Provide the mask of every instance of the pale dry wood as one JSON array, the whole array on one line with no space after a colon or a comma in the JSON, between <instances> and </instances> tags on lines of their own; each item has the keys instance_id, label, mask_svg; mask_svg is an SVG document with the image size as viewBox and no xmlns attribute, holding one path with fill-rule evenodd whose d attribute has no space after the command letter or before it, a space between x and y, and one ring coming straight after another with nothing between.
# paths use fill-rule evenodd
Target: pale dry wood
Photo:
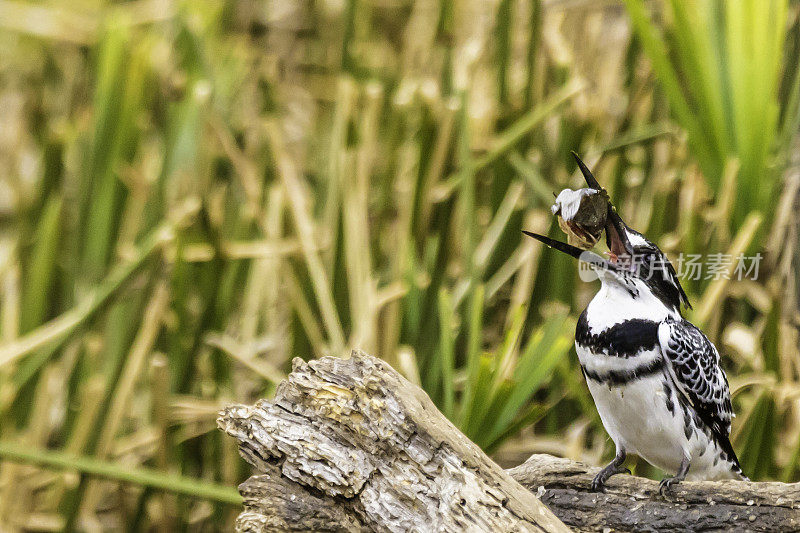
<instances>
[{"instance_id":1,"label":"pale dry wood","mask_svg":"<svg viewBox=\"0 0 800 533\"><path fill-rule=\"evenodd\" d=\"M238 440L241 454L259 472L240 486L245 508L237 520L237 531L567 531L565 524L577 531L800 531L800 484L728 482L683 482L664 498L658 494L658 482L620 474L610 479L606 493L590 492L590 481L598 469L569 460L536 454L520 466L504 471L444 418L420 388L404 379L385 362L356 351L349 360L328 357L306 363L295 358L293 372L280 385L273 401L261 401L254 406L232 406L225 409L218 420L219 427Z\"/></svg>"},{"instance_id":2,"label":"pale dry wood","mask_svg":"<svg viewBox=\"0 0 800 533\"><path fill-rule=\"evenodd\" d=\"M239 487L245 499L245 511L237 518L237 531L463 531L569 531L551 512L444 418L420 387L413 385L382 361L355 351L349 359L327 357L307 363L295 358L292 374L280 385L273 401L261 401L254 406L233 406L224 410L218 421L220 427L239 441L241 455L260 472Z\"/></svg>"}]
</instances>

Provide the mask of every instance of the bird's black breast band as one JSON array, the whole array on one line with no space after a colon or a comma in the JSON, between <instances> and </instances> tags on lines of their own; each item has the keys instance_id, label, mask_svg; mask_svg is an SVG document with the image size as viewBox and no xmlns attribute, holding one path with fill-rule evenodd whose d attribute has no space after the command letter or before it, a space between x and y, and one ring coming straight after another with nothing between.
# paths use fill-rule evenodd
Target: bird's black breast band
<instances>
[{"instance_id":1,"label":"bird's black breast band","mask_svg":"<svg viewBox=\"0 0 800 533\"><path fill-rule=\"evenodd\" d=\"M655 321L643 319L630 319L618 323L597 334L591 333L587 319L587 314L585 310L578 320L575 339L577 344L593 353L603 353L610 356L626 358L634 357L642 351L654 349L658 344L658 330L659 324Z\"/></svg>"},{"instance_id":2,"label":"bird's black breast band","mask_svg":"<svg viewBox=\"0 0 800 533\"><path fill-rule=\"evenodd\" d=\"M601 383L610 386L617 386L624 385L634 380L654 375L660 373L664 370L664 359L660 357L628 370L614 370L601 372L597 372L587 369L584 365L580 365L586 379Z\"/></svg>"}]
</instances>

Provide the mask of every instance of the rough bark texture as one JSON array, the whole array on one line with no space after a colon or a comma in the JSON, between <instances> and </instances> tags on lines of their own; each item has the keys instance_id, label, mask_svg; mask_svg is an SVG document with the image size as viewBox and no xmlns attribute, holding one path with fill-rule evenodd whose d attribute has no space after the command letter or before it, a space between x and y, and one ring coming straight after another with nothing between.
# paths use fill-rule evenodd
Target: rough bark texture
<instances>
[{"instance_id":1,"label":"rough bark texture","mask_svg":"<svg viewBox=\"0 0 800 533\"><path fill-rule=\"evenodd\" d=\"M245 499L245 511L237 518L238 531L312 530L317 531L569 531L548 509L453 426L434 406L426 394L380 360L355 351L349 360L329 357L307 363L295 358L291 375L280 385L273 401L261 401L254 406L232 406L223 411L217 424L239 441L241 455L260 472L239 487Z\"/></svg>"},{"instance_id":2,"label":"rough bark texture","mask_svg":"<svg viewBox=\"0 0 800 533\"><path fill-rule=\"evenodd\" d=\"M616 475L609 480L605 493L590 492L591 479L600 469L565 459L544 455L534 455L523 464L507 471L519 482L533 492L568 526L579 531L666 531L674 532L707 531L758 531L791 532L800 531L800 483L788 484L776 482L710 481L680 483L664 497L658 495L658 482L634 476Z\"/></svg>"},{"instance_id":3,"label":"rough bark texture","mask_svg":"<svg viewBox=\"0 0 800 533\"><path fill-rule=\"evenodd\" d=\"M580 531L800 531L800 484L728 482L683 482L666 499L658 495L658 482L624 475L612 477L604 494L589 492L591 478L598 469L546 455L535 455L519 466L505 472L444 418L421 389L407 381L382 361L356 351L350 359L326 358L306 363L296 358L291 376L279 386L274 401L261 401L254 406L230 406L218 418L219 427L238 440L241 454L259 472L240 486L246 508L237 519L237 531L567 531L562 522Z\"/></svg>"}]
</instances>

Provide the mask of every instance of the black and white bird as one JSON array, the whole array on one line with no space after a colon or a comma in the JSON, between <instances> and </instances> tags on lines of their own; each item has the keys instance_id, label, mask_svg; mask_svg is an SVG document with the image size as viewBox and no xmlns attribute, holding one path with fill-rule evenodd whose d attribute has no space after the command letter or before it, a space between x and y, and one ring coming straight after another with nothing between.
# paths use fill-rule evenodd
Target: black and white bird
<instances>
[{"instance_id":1,"label":"black and white bird","mask_svg":"<svg viewBox=\"0 0 800 533\"><path fill-rule=\"evenodd\" d=\"M605 227L609 261L573 246L535 233L524 232L550 247L580 259L593 256L591 263L601 282L600 290L579 317L576 330L575 345L581 367L604 427L616 446L616 457L593 479L592 488L599 491L612 475L630 471L622 466L628 453L636 454L666 472L675 472L676 476L664 478L659 488L662 493L683 479L746 479L729 439L733 414L728 383L716 348L703 333L681 315L681 304L691 307L673 267L657 246L624 223L609 201ZM601 187L584 163L574 155L589 187L602 192Z\"/></svg>"}]
</instances>

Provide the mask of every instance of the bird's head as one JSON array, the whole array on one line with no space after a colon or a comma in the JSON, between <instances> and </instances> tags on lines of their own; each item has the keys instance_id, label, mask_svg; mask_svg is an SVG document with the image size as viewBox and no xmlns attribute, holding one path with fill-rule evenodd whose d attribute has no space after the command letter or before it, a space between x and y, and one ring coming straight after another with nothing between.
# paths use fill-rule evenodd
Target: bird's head
<instances>
[{"instance_id":1,"label":"bird's head","mask_svg":"<svg viewBox=\"0 0 800 533\"><path fill-rule=\"evenodd\" d=\"M542 242L549 247L560 251L587 263L597 274L603 283L619 285L630 292L637 292L641 289L647 290L669 307L679 311L681 303L692 308L673 267L665 255L659 248L640 233L628 227L609 200L605 226L606 242L608 248L607 259L564 242L554 240L542 235L524 231L525 234ZM591 172L577 155L573 152L575 158L588 186L598 191L604 191Z\"/></svg>"}]
</instances>

